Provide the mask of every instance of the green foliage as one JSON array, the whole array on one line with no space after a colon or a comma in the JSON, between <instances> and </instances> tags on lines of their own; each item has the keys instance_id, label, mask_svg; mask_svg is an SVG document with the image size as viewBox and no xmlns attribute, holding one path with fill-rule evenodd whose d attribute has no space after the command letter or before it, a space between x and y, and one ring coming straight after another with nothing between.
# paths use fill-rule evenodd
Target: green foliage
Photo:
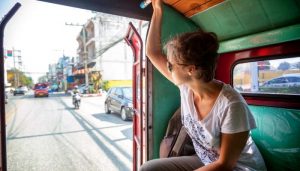
<instances>
[{"instance_id":1,"label":"green foliage","mask_svg":"<svg viewBox=\"0 0 300 171\"><path fill-rule=\"evenodd\" d=\"M109 85L109 81L103 81L102 85L102 89L106 91L108 91L109 87L110 89Z\"/></svg>"},{"instance_id":2,"label":"green foliage","mask_svg":"<svg viewBox=\"0 0 300 171\"><path fill-rule=\"evenodd\" d=\"M16 70L8 70L7 73L8 77L6 78L8 78L8 82L11 83L12 86L17 86L17 82L16 84L15 80L20 80L19 81L19 85L27 86L28 87L32 87L33 85L33 81L31 77L25 75L22 71ZM16 76L16 79L15 78Z\"/></svg>"},{"instance_id":3,"label":"green foliage","mask_svg":"<svg viewBox=\"0 0 300 171\"><path fill-rule=\"evenodd\" d=\"M93 94L97 92L96 91L94 88L90 88L89 91L89 93Z\"/></svg>"},{"instance_id":4,"label":"green foliage","mask_svg":"<svg viewBox=\"0 0 300 171\"><path fill-rule=\"evenodd\" d=\"M291 64L287 62L283 62L279 64L278 69L279 70L285 70L283 71L290 69L291 65Z\"/></svg>"}]
</instances>

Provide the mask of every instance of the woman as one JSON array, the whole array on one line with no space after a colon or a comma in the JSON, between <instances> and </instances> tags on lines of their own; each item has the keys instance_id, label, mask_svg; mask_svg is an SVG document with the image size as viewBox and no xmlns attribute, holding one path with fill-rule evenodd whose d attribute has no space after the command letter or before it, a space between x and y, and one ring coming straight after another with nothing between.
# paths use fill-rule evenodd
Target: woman
<instances>
[{"instance_id":1,"label":"woman","mask_svg":"<svg viewBox=\"0 0 300 171\"><path fill-rule=\"evenodd\" d=\"M146 52L153 65L169 80L179 87L181 95L181 112L182 122L192 140L197 155L193 156L176 157L152 160L145 163L139 170L151 170L155 171L162 170L195 170L199 171L204 170L266 170L265 164L259 151L249 135L249 131L256 127L253 117L245 101L242 96L228 85L214 79L215 68L218 55L217 52L219 45L215 34L201 31L190 33L186 33L176 37L167 43L166 47L167 53L167 57L162 53L160 37L163 8L161 0L152 0L153 14L147 40Z\"/></svg>"}]
</instances>

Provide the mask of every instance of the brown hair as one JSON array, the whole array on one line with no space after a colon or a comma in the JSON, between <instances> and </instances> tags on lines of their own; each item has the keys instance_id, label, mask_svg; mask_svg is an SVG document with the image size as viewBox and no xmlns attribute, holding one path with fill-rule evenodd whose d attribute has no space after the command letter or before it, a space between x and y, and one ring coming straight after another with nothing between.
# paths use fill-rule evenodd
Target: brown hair
<instances>
[{"instance_id":1,"label":"brown hair","mask_svg":"<svg viewBox=\"0 0 300 171\"><path fill-rule=\"evenodd\" d=\"M198 71L196 78L201 79L206 82L210 81L214 78L217 59L218 55L217 50L218 52L219 45L216 34L211 32L196 31L196 32L185 33L181 35L177 36L172 39L166 44L167 52L168 54L174 56L175 60L181 63L190 65L194 65L197 67Z\"/></svg>"}]
</instances>

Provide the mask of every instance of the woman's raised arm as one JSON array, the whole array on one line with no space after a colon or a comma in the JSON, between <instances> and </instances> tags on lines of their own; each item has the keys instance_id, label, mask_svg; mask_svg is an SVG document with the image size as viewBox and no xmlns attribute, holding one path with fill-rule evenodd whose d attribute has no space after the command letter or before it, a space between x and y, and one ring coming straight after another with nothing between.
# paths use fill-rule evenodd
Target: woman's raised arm
<instances>
[{"instance_id":1,"label":"woman's raised arm","mask_svg":"<svg viewBox=\"0 0 300 171\"><path fill-rule=\"evenodd\" d=\"M168 79L173 82L171 74L168 70L167 67L167 60L166 56L162 53L161 34L161 26L163 10L162 7L162 1L160 0L152 0L153 12L153 13L148 34L147 38L146 47L146 54L147 56L155 67Z\"/></svg>"}]
</instances>

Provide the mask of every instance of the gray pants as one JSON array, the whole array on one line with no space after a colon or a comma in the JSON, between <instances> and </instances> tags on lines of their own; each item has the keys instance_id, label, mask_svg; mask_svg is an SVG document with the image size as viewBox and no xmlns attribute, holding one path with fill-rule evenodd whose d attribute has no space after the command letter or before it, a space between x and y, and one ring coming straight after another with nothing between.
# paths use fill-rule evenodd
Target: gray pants
<instances>
[{"instance_id":1,"label":"gray pants","mask_svg":"<svg viewBox=\"0 0 300 171\"><path fill-rule=\"evenodd\" d=\"M191 171L196 169L199 168L204 165L200 160L197 155L192 155L194 156L182 156L178 157L164 158L156 159L148 161L141 166L139 170L140 171Z\"/></svg>"}]
</instances>

